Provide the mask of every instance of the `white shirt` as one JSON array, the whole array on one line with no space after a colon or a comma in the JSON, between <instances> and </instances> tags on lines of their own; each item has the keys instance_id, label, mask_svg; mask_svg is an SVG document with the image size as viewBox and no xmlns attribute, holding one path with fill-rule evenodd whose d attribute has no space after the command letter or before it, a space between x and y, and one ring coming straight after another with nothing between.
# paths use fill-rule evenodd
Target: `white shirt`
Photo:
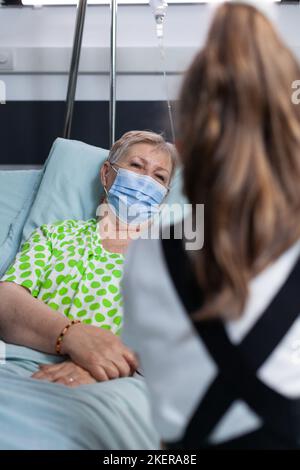
<instances>
[{"instance_id":1,"label":"white shirt","mask_svg":"<svg viewBox=\"0 0 300 470\"><path fill-rule=\"evenodd\" d=\"M140 239L131 244L126 257L123 282L124 316L123 341L138 354L149 387L154 421L161 438L165 441L176 441L182 437L186 427L201 399L219 371L193 327L175 290L167 269L159 240L144 240ZM249 287L249 296L244 313L239 320L229 321L224 325L230 339L235 345L240 342L270 303L290 273L300 253L300 241L298 241L269 267L253 279ZM268 359L258 371L258 377L266 384L278 392L289 397L300 397L300 319L298 319ZM209 439L211 443L218 443L255 430L261 426L260 418L243 401L235 401L217 425Z\"/></svg>"}]
</instances>

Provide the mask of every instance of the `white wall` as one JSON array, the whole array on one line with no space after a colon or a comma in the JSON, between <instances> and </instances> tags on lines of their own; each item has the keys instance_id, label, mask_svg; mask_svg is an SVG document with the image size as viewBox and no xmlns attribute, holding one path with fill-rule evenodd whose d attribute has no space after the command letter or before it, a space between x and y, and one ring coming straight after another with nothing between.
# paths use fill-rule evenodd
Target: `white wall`
<instances>
[{"instance_id":1,"label":"white wall","mask_svg":"<svg viewBox=\"0 0 300 470\"><path fill-rule=\"evenodd\" d=\"M24 8L0 8L0 53L10 53L13 60L13 69L0 72L0 79L5 81L7 90L7 100L64 100L66 95L67 77L76 13L76 7L62 7ZM153 16L148 6L119 6L118 15L118 100L154 100L165 99L165 89L160 74L162 66L157 46ZM165 28L165 38L170 94L175 99L182 73L198 48L203 44L211 13L206 5L173 5L169 6ZM108 6L88 6L84 35L77 99L84 100L104 100L109 98L109 57L110 11ZM293 48L300 58L300 7L296 5L281 5L276 7L279 28L288 44Z\"/></svg>"}]
</instances>

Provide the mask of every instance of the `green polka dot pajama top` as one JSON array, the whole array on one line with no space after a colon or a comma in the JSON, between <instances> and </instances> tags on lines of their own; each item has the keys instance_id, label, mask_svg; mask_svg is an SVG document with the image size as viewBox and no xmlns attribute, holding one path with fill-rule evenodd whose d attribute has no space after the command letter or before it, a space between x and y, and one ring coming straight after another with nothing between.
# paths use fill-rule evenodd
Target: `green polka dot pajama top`
<instances>
[{"instance_id":1,"label":"green polka dot pajama top","mask_svg":"<svg viewBox=\"0 0 300 470\"><path fill-rule=\"evenodd\" d=\"M63 313L70 319L79 319L85 323L101 327L110 330L116 334L120 334L122 323L122 302L120 287L124 258L122 254L109 252L103 248L96 219L89 219L88 221L68 220L43 225L34 231L28 241L24 243L13 264L1 279L3 281L14 282L28 288L33 296L41 300L50 307Z\"/></svg>"}]
</instances>

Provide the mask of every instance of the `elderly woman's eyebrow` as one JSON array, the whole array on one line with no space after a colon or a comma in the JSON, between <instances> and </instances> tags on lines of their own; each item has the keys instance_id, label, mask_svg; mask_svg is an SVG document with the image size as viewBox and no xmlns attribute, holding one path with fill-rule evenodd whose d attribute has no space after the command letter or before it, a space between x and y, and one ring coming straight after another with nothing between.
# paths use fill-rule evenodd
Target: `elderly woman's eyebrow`
<instances>
[{"instance_id":1,"label":"elderly woman's eyebrow","mask_svg":"<svg viewBox=\"0 0 300 470\"><path fill-rule=\"evenodd\" d=\"M148 163L148 160L143 157L144 156L138 155L132 155L131 158L138 158L144 162L144 163ZM170 173L170 171L163 167L159 166L158 167L157 165L156 170L164 171L168 173L169 175Z\"/></svg>"},{"instance_id":2,"label":"elderly woman's eyebrow","mask_svg":"<svg viewBox=\"0 0 300 470\"><path fill-rule=\"evenodd\" d=\"M169 174L170 174L170 171L165 168L158 166L156 169L156 170L163 171Z\"/></svg>"}]
</instances>

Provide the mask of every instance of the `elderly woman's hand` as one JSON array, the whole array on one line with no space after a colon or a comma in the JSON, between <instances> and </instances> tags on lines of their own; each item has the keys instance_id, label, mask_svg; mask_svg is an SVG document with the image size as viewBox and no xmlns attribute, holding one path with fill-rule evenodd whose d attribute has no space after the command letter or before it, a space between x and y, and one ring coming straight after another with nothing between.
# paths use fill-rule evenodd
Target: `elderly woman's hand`
<instances>
[{"instance_id":1,"label":"elderly woman's hand","mask_svg":"<svg viewBox=\"0 0 300 470\"><path fill-rule=\"evenodd\" d=\"M68 360L58 364L44 365L40 365L40 370L31 376L35 379L58 383L71 387L76 387L80 385L95 383L96 381L89 372L84 369L71 361Z\"/></svg>"},{"instance_id":2,"label":"elderly woman's hand","mask_svg":"<svg viewBox=\"0 0 300 470\"><path fill-rule=\"evenodd\" d=\"M70 328L63 340L61 350L62 354L68 355L75 364L77 364L90 373L95 380L100 382L121 377L133 376L138 366L138 362L134 353L121 342L120 338L109 331L94 326L82 324L77 324Z\"/></svg>"}]
</instances>

